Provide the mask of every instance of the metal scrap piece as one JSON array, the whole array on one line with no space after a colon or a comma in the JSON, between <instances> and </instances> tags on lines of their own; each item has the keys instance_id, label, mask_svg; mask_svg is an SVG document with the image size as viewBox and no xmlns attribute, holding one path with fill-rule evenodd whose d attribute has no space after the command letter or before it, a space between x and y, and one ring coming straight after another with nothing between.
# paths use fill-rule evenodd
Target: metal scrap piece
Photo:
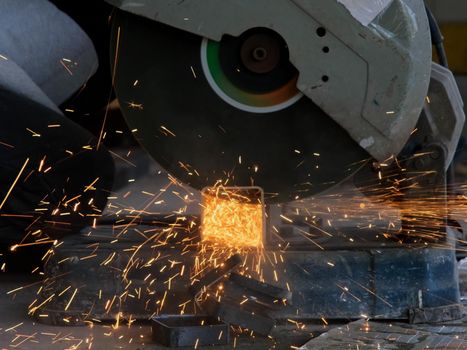
<instances>
[{"instance_id":1,"label":"metal scrap piece","mask_svg":"<svg viewBox=\"0 0 467 350\"><path fill-rule=\"evenodd\" d=\"M237 254L235 254L224 262L224 263L217 268L210 271L199 280L192 284L189 289L190 293L195 297L200 293L205 290L209 287L223 279L225 275L229 273L242 263L241 257Z\"/></svg>"},{"instance_id":2,"label":"metal scrap piece","mask_svg":"<svg viewBox=\"0 0 467 350\"><path fill-rule=\"evenodd\" d=\"M230 280L236 284L249 290L250 291L260 293L275 299L279 299L284 300L291 301L292 297L292 292L279 287L274 286L254 279L243 276L236 273L230 273Z\"/></svg>"},{"instance_id":3,"label":"metal scrap piece","mask_svg":"<svg viewBox=\"0 0 467 350\"><path fill-rule=\"evenodd\" d=\"M435 350L462 349L466 349L467 339L467 326L459 327L455 333L447 335L441 333L437 330L433 329L429 330L412 325L393 323L389 324L385 323L371 322L364 320L360 320L340 327L335 328L311 340L299 350L337 350L352 349L369 350L378 348L383 349L405 349L410 350L431 349Z\"/></svg>"},{"instance_id":4,"label":"metal scrap piece","mask_svg":"<svg viewBox=\"0 0 467 350\"><path fill-rule=\"evenodd\" d=\"M275 315L288 310L288 306L283 302L285 298L280 297L292 297L288 293L280 288L276 287L232 273L231 276L232 280L227 281L223 284L222 295L218 295L214 297L215 293L211 293L203 302L201 306L205 312L216 317L227 323L245 328L259 334L266 336L270 335L276 324L276 319Z\"/></svg>"},{"instance_id":5,"label":"metal scrap piece","mask_svg":"<svg viewBox=\"0 0 467 350\"><path fill-rule=\"evenodd\" d=\"M463 316L463 308L461 304L457 304L443 306L430 308L415 308L409 309L409 323L414 324L433 323L437 323L455 320L461 319Z\"/></svg>"},{"instance_id":6,"label":"metal scrap piece","mask_svg":"<svg viewBox=\"0 0 467 350\"><path fill-rule=\"evenodd\" d=\"M225 297L218 301L212 298L208 298L203 304L203 308L210 314L216 316L224 322L228 324L236 325L262 335L266 336L270 334L276 324L275 320L268 317L246 309L241 307L237 301Z\"/></svg>"},{"instance_id":7,"label":"metal scrap piece","mask_svg":"<svg viewBox=\"0 0 467 350\"><path fill-rule=\"evenodd\" d=\"M199 315L165 315L153 317L151 321L152 327L152 334L153 340L165 346L174 348L175 347L195 346L196 349L199 346L225 345L229 343L229 329L228 325L211 316Z\"/></svg>"}]
</instances>

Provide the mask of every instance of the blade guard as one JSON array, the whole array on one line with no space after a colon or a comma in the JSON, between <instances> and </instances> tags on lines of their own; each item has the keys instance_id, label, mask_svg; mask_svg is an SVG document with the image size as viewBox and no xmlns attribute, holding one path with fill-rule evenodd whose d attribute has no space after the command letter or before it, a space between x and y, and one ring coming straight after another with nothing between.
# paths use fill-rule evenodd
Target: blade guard
<instances>
[{"instance_id":1,"label":"blade guard","mask_svg":"<svg viewBox=\"0 0 467 350\"><path fill-rule=\"evenodd\" d=\"M205 0L201 1L191 0L105 0L121 9L217 41L225 34L236 36L253 27L266 27L275 30L285 39L289 47L291 61L301 73L296 87L307 96L348 132L355 141L376 159L381 161L398 154L408 139L419 118L429 86L431 63L431 46L428 22L423 0L397 0L377 2L388 6L382 7L367 6L358 8L347 0L276 0L273 7L268 0L247 1L243 0ZM371 15L359 16L366 8Z\"/></svg>"}]
</instances>

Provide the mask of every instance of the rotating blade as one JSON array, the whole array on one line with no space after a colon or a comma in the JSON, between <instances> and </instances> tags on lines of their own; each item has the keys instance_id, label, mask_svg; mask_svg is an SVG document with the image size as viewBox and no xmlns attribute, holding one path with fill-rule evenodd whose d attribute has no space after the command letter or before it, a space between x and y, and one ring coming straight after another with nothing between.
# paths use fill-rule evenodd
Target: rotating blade
<instances>
[{"instance_id":1,"label":"rotating blade","mask_svg":"<svg viewBox=\"0 0 467 350\"><path fill-rule=\"evenodd\" d=\"M115 88L124 114L131 129L137 129L136 137L157 162L178 179L197 189L212 186L219 180L228 182L228 186L259 186L264 189L267 202L285 202L319 193L351 176L369 159L369 155L337 124L310 100L304 97L295 98L280 109L259 113L235 107L214 91L203 69L202 54L203 38L123 11L117 11L113 33L112 56L117 64L115 68Z\"/></svg>"}]
</instances>

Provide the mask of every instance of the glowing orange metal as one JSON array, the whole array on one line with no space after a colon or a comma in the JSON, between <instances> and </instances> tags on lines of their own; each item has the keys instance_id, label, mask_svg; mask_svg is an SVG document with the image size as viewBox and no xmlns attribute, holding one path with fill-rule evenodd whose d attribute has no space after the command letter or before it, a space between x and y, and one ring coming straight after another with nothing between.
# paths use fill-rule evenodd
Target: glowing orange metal
<instances>
[{"instance_id":1,"label":"glowing orange metal","mask_svg":"<svg viewBox=\"0 0 467 350\"><path fill-rule=\"evenodd\" d=\"M256 248L262 248L263 244L264 226L264 195L262 189L255 187L227 187L218 186L204 189L202 193L202 201L203 213L202 220L201 235L203 242L207 242L227 248L239 249Z\"/></svg>"}]
</instances>

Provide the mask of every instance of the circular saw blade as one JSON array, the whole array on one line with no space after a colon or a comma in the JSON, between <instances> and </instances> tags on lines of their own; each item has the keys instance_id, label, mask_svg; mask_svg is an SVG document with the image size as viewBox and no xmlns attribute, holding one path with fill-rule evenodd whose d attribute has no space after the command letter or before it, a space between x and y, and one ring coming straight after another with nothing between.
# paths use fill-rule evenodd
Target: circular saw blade
<instances>
[{"instance_id":1,"label":"circular saw blade","mask_svg":"<svg viewBox=\"0 0 467 350\"><path fill-rule=\"evenodd\" d=\"M114 63L116 93L126 119L132 130L137 128L136 137L157 162L176 178L197 189L213 186L219 179L230 186L259 186L264 189L267 202L285 202L319 193L353 175L370 156L337 124L310 100L304 97L284 109L268 113L255 113L239 109L226 102L210 86L203 72L201 54L203 38L123 11L118 11L115 18L111 52Z\"/></svg>"}]
</instances>

